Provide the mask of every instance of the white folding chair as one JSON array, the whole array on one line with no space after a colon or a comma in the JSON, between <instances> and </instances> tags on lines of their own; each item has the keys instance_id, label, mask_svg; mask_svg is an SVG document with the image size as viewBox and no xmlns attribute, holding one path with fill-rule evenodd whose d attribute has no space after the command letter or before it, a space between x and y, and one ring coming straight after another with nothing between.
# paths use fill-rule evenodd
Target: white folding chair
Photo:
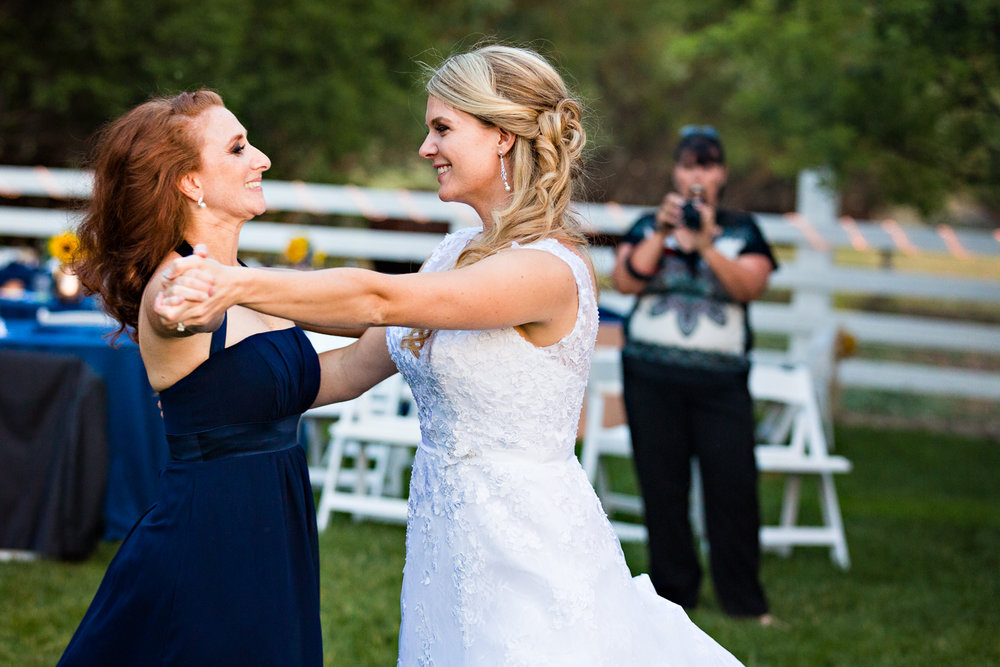
<instances>
[{"instance_id":1,"label":"white folding chair","mask_svg":"<svg viewBox=\"0 0 1000 667\"><path fill-rule=\"evenodd\" d=\"M763 548L789 554L793 546L829 546L832 560L843 569L848 569L850 561L833 475L851 471L851 463L844 456L830 455L816 397L816 391L810 371L803 365L772 364L757 362L752 367L749 380L750 394L759 405L766 402L778 407L761 432L769 438L755 447L758 469L764 473L778 473L786 475L779 524L761 526L761 543ZM814 526L798 525L802 478L807 475L816 476L822 524Z\"/></svg>"},{"instance_id":2,"label":"white folding chair","mask_svg":"<svg viewBox=\"0 0 1000 667\"><path fill-rule=\"evenodd\" d=\"M324 481L329 460L329 423L340 419L343 415L348 402L324 405L311 408L303 414L299 427L301 435L300 442L304 442L309 469L310 481L313 487L321 487Z\"/></svg>"},{"instance_id":3,"label":"white folding chair","mask_svg":"<svg viewBox=\"0 0 1000 667\"><path fill-rule=\"evenodd\" d=\"M608 401L621 399L621 380L599 380L589 382L586 403L586 419L581 451L581 464L595 488L605 510L609 516L620 510L641 518L636 523L613 519L612 525L621 541L645 541L647 537L646 527L641 521L643 506L641 496L612 492L609 486L606 472L601 457L614 456L621 458L631 458L632 452L628 424L605 425L606 406Z\"/></svg>"},{"instance_id":4,"label":"white folding chair","mask_svg":"<svg viewBox=\"0 0 1000 667\"><path fill-rule=\"evenodd\" d=\"M317 515L318 528L322 531L328 525L330 514L335 511L350 512L356 519L371 518L394 522L405 522L407 505L403 484L404 471L411 461L413 451L421 441L417 411L408 387L402 377L396 374L380 383L358 398L344 404L340 417L330 428L330 440Z\"/></svg>"},{"instance_id":5,"label":"white folding chair","mask_svg":"<svg viewBox=\"0 0 1000 667\"><path fill-rule=\"evenodd\" d=\"M581 452L581 464L595 488L605 510L610 515L618 511L639 517L637 523L618 519L612 520L612 525L621 542L640 542L647 540L647 530L642 520L644 509L641 496L612 491L609 485L608 475L601 459L606 456L630 459L632 455L630 432L627 423L608 425L606 416L609 403L621 401L623 386L622 382L619 349L604 346L596 348L592 360L586 402L586 417ZM692 461L692 482L690 506L692 527L699 537L705 533L697 461Z\"/></svg>"},{"instance_id":6,"label":"white folding chair","mask_svg":"<svg viewBox=\"0 0 1000 667\"><path fill-rule=\"evenodd\" d=\"M756 349L751 352L752 363L775 365L789 364L805 366L811 374L814 386L815 396L829 451L834 450L834 441L831 388L835 381L836 369L835 348L838 331L835 325L817 325L812 333L806 340L793 345L791 349L784 351L765 349ZM789 429L791 424L781 418L786 411L780 407L765 413L763 419L758 425L758 438L763 441L776 441L782 438L770 436L768 429L775 427Z\"/></svg>"},{"instance_id":7,"label":"white folding chair","mask_svg":"<svg viewBox=\"0 0 1000 667\"><path fill-rule=\"evenodd\" d=\"M829 454L811 373L805 366L757 362L753 365L749 380L751 394L756 402L770 405L768 416L759 425L755 450L758 466L761 472L786 474L779 525L762 525L761 542L763 548L788 554L793 546L830 546L832 560L842 568L849 568L850 560L833 475L850 471L852 463L844 457ZM622 389L618 350L598 349L594 354L586 404L587 409L581 463L609 515L617 510L642 515L641 498L612 492L609 488L601 459L605 456L632 457L628 424L605 425L606 401L619 399ZM802 477L806 475L816 475L823 523L818 526L798 525ZM699 468L696 459L692 462L691 523L696 535L701 538L703 551L711 547L705 542L704 519ZM611 522L621 541L643 541L647 538L645 525L616 520Z\"/></svg>"}]
</instances>

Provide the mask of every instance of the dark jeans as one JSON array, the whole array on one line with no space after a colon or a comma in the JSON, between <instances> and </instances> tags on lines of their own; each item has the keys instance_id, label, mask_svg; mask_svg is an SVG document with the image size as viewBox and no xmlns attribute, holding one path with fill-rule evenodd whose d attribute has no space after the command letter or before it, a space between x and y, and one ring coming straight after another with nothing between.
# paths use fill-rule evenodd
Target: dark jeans
<instances>
[{"instance_id":1,"label":"dark jeans","mask_svg":"<svg viewBox=\"0 0 1000 667\"><path fill-rule=\"evenodd\" d=\"M719 603L729 615L754 616L766 613L769 608L759 579L759 509L756 465L754 456L753 409L744 373L721 380L703 381L694 370L690 382L668 379L655 372L648 362L623 357L624 397L630 429L635 465L645 505L645 519L649 534L650 576L658 594L684 607L693 609L698 603L702 572L689 520L689 498L692 456L698 459L701 474L710 569Z\"/></svg>"}]
</instances>

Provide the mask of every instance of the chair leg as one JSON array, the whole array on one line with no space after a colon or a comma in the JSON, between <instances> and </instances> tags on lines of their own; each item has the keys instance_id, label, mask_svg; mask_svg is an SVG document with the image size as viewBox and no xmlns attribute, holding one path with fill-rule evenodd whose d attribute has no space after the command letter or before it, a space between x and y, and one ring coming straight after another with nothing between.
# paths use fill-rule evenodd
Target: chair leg
<instances>
[{"instance_id":1,"label":"chair leg","mask_svg":"<svg viewBox=\"0 0 1000 667\"><path fill-rule=\"evenodd\" d=\"M361 441L358 448L358 454L355 460L356 480L354 489L354 493L359 496L364 496L368 493L369 480L368 467L367 444ZM366 519L365 515L358 513L353 513L352 518L356 523Z\"/></svg>"},{"instance_id":2,"label":"chair leg","mask_svg":"<svg viewBox=\"0 0 1000 667\"><path fill-rule=\"evenodd\" d=\"M301 427L306 445L307 462L310 467L315 467L321 465L322 452L322 448L319 442L320 436L320 430L314 419L303 419L301 423Z\"/></svg>"},{"instance_id":3,"label":"chair leg","mask_svg":"<svg viewBox=\"0 0 1000 667\"><path fill-rule=\"evenodd\" d=\"M820 502L824 523L833 533L831 548L831 560L845 571L850 568L850 560L842 518L839 507L839 503L832 473L822 473L819 482Z\"/></svg>"},{"instance_id":4,"label":"chair leg","mask_svg":"<svg viewBox=\"0 0 1000 667\"><path fill-rule=\"evenodd\" d=\"M409 467L409 462L408 451L399 447L395 447L390 450L387 465L387 480L388 494L394 497L402 498L406 497L403 480L405 468Z\"/></svg>"},{"instance_id":5,"label":"chair leg","mask_svg":"<svg viewBox=\"0 0 1000 667\"><path fill-rule=\"evenodd\" d=\"M335 438L328 447L328 462L319 504L317 511L317 525L320 533L326 530L332 510L332 501L335 494L343 456L344 444L343 439Z\"/></svg>"},{"instance_id":6,"label":"chair leg","mask_svg":"<svg viewBox=\"0 0 1000 667\"><path fill-rule=\"evenodd\" d=\"M390 446L377 443L360 442L358 455L356 459L356 484L353 491L358 495L378 498L383 496L388 469L388 460L391 450ZM360 513L356 513L351 516L356 521L362 521L373 517Z\"/></svg>"},{"instance_id":7,"label":"chair leg","mask_svg":"<svg viewBox=\"0 0 1000 667\"><path fill-rule=\"evenodd\" d=\"M310 482L313 487L322 488L324 482L329 461L331 446L330 441L324 447L320 442L320 432L315 424L315 420L303 420L308 446L307 455Z\"/></svg>"},{"instance_id":8,"label":"chair leg","mask_svg":"<svg viewBox=\"0 0 1000 667\"><path fill-rule=\"evenodd\" d=\"M773 406L768 410L755 431L758 441L774 443L783 442L787 439L792 427L798 409L785 405L783 406Z\"/></svg>"},{"instance_id":9,"label":"chair leg","mask_svg":"<svg viewBox=\"0 0 1000 667\"><path fill-rule=\"evenodd\" d=\"M781 511L780 525L784 528L789 528L793 527L797 524L802 482L800 475L790 474L786 476ZM791 543L774 549L776 552L783 556L790 556L792 549Z\"/></svg>"},{"instance_id":10,"label":"chair leg","mask_svg":"<svg viewBox=\"0 0 1000 667\"><path fill-rule=\"evenodd\" d=\"M366 476L368 483L368 493L373 496L380 496L384 495L385 484L388 471L388 459L391 451L391 447L387 445L377 444L369 444L366 453L373 463L372 470L366 470Z\"/></svg>"}]
</instances>

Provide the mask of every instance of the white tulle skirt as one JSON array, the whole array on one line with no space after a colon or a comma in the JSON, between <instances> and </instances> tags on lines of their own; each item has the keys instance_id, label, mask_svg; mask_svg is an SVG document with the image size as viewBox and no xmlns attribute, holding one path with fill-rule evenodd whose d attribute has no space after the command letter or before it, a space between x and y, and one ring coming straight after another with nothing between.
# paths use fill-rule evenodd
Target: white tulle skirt
<instances>
[{"instance_id":1,"label":"white tulle skirt","mask_svg":"<svg viewBox=\"0 0 1000 667\"><path fill-rule=\"evenodd\" d=\"M505 460L444 461L418 449L411 484L398 665L410 665L597 666L741 665L733 656L693 623L681 607L656 595L648 576L631 577L618 541L590 483L575 458L545 463Z\"/></svg>"}]
</instances>

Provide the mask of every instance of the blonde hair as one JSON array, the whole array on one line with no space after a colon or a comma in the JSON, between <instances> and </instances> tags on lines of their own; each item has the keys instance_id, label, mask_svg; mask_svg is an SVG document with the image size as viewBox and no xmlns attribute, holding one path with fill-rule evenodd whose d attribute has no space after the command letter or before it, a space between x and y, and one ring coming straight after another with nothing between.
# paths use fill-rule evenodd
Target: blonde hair
<instances>
[{"instance_id":1,"label":"blonde hair","mask_svg":"<svg viewBox=\"0 0 1000 667\"><path fill-rule=\"evenodd\" d=\"M467 246L456 259L455 268L469 265L509 247L514 241L525 244L548 238L585 246L586 240L579 223L569 210L575 181L582 171L581 156L587 138L581 122L581 104L571 97L563 79L541 55L526 49L497 45L490 45L451 57L430 73L426 88L428 93L450 106L473 116L486 125L494 126L514 136L513 146L505 156L512 192L509 205L493 212L493 226ZM413 329L401 343L417 356L433 332L427 329Z\"/></svg>"}]
</instances>

